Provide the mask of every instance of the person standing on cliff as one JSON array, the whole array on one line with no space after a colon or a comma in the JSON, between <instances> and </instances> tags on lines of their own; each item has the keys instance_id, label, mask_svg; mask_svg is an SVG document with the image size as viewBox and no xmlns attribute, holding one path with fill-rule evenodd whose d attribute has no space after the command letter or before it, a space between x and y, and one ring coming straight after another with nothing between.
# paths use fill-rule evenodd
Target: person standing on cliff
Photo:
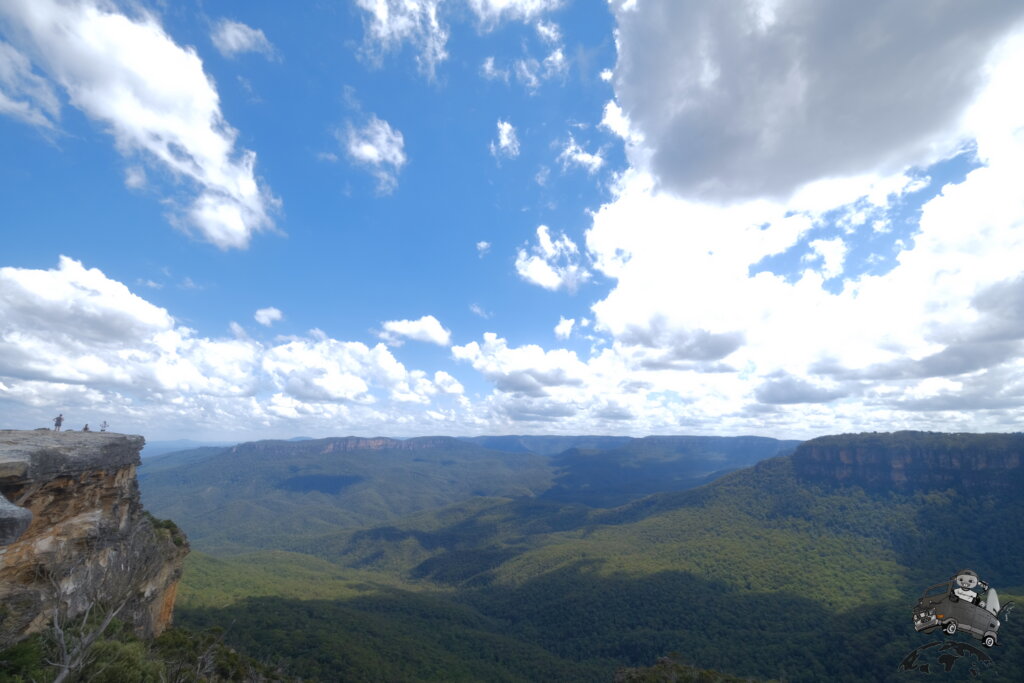
<instances>
[{"instance_id":1,"label":"person standing on cliff","mask_svg":"<svg viewBox=\"0 0 1024 683\"><path fill-rule=\"evenodd\" d=\"M55 426L54 430L58 432L61 431L61 426L64 419L61 413L55 418L53 420Z\"/></svg>"}]
</instances>

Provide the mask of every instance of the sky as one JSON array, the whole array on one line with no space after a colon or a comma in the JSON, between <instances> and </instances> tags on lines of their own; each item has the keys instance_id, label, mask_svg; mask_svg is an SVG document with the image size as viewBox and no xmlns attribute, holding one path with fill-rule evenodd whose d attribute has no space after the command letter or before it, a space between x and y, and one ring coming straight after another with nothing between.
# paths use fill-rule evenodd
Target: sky
<instances>
[{"instance_id":1,"label":"sky","mask_svg":"<svg viewBox=\"0 0 1024 683\"><path fill-rule=\"evenodd\" d=\"M520 434L747 434L802 439L828 433L895 430L1020 431L1024 383L1024 2L824 3L807 0L363 0L306 3L136 0L0 0L0 428L44 428L60 412L73 430L88 424L157 439L234 440L289 437Z\"/></svg>"}]
</instances>

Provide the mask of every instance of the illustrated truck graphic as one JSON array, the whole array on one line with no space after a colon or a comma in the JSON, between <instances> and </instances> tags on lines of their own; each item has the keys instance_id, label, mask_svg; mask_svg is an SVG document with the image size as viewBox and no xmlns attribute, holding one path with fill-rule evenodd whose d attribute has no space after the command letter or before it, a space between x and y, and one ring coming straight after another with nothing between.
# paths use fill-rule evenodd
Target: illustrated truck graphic
<instances>
[{"instance_id":1,"label":"illustrated truck graphic","mask_svg":"<svg viewBox=\"0 0 1024 683\"><path fill-rule=\"evenodd\" d=\"M940 627L947 636L962 631L981 641L984 646L993 647L997 642L997 633L1000 627L998 616L1000 612L999 598L994 589L983 583L978 582L976 576L968 576L963 572L958 576L927 588L919 599L913 611L915 631L929 633ZM977 584L987 590L983 595L971 591Z\"/></svg>"}]
</instances>

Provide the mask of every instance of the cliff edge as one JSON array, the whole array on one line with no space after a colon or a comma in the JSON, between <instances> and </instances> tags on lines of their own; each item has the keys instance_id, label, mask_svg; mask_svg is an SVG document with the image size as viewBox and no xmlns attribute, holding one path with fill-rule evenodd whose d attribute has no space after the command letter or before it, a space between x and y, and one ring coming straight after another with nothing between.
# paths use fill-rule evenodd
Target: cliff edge
<instances>
[{"instance_id":1,"label":"cliff edge","mask_svg":"<svg viewBox=\"0 0 1024 683\"><path fill-rule=\"evenodd\" d=\"M157 636L170 622L176 590L188 544L183 534L170 524L157 524L141 505L136 477L143 437L103 432L69 432L0 430L0 649L50 624L56 618L65 623L93 610L118 610L118 618L131 625L143 637Z\"/></svg>"},{"instance_id":2,"label":"cliff edge","mask_svg":"<svg viewBox=\"0 0 1024 683\"><path fill-rule=\"evenodd\" d=\"M1013 489L1024 481L1024 433L947 433L903 431L892 433L843 434L820 437L801 443L792 456L794 471L802 480L837 485L857 485L869 490L934 490L953 489L974 493L988 493Z\"/></svg>"}]
</instances>

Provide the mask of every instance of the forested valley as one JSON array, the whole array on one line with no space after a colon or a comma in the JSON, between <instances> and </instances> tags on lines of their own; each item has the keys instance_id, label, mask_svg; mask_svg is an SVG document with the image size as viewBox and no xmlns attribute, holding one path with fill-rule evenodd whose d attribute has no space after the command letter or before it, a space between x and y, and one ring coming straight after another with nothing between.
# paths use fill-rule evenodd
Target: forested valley
<instances>
[{"instance_id":1,"label":"forested valley","mask_svg":"<svg viewBox=\"0 0 1024 683\"><path fill-rule=\"evenodd\" d=\"M145 502L155 515L174 519L190 537L193 548L178 597L175 624L195 633L218 633L226 644L271 670L313 681L582 681L699 679L700 670L713 670L720 680L852 681L903 680L923 675L896 670L908 652L944 636L914 633L910 611L923 589L970 566L1008 601L1024 593L1024 499L1020 498L1022 436L907 433L827 436L801 444L754 438L663 437L639 439L512 437L476 441L438 438L405 441L336 439L248 444L168 454L145 461L139 474ZM1024 677L1024 642L1017 619L1007 618L988 662L959 662L949 681L979 671L990 681L1017 681Z\"/></svg>"}]
</instances>

